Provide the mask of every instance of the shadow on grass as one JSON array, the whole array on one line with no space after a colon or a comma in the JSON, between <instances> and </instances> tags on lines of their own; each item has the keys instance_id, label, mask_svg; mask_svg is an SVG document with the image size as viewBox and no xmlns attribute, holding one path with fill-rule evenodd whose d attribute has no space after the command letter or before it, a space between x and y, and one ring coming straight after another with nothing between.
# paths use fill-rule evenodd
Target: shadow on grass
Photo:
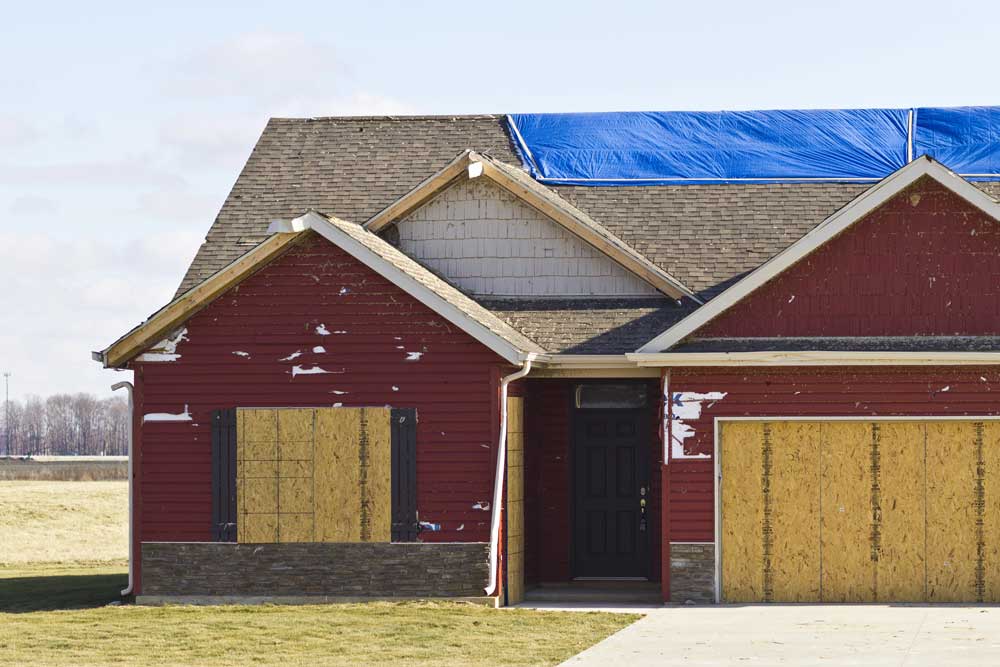
<instances>
[{"instance_id":1,"label":"shadow on grass","mask_svg":"<svg viewBox=\"0 0 1000 667\"><path fill-rule=\"evenodd\" d=\"M127 585L127 575L121 573L47 574L23 572L0 578L0 613L17 613L100 607L120 599L119 591Z\"/></svg>"}]
</instances>

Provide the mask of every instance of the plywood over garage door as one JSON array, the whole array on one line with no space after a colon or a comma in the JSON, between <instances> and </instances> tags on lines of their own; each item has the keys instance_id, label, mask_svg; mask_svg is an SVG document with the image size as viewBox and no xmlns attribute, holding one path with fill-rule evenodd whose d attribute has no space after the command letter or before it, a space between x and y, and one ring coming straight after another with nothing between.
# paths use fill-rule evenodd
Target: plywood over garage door
<instances>
[{"instance_id":1,"label":"plywood over garage door","mask_svg":"<svg viewBox=\"0 0 1000 667\"><path fill-rule=\"evenodd\" d=\"M728 602L1000 602L1000 422L953 420L913 421L774 421L722 421L719 453L720 479L721 598Z\"/></svg>"}]
</instances>

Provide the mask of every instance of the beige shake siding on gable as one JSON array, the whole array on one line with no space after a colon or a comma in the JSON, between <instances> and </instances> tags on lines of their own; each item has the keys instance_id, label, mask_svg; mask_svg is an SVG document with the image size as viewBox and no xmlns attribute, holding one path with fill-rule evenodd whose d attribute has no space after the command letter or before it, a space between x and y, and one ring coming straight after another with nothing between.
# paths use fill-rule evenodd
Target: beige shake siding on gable
<instances>
[{"instance_id":1,"label":"beige shake siding on gable","mask_svg":"<svg viewBox=\"0 0 1000 667\"><path fill-rule=\"evenodd\" d=\"M659 293L651 286L532 207L519 200L487 179L461 180L397 223L400 249L473 295L492 296L655 296Z\"/></svg>"}]
</instances>

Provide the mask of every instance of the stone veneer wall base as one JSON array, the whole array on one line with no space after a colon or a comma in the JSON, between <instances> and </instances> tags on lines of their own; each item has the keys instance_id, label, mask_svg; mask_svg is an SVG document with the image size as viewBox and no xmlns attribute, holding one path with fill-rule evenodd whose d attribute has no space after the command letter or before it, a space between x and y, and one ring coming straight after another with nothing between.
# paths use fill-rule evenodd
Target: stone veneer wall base
<instances>
[{"instance_id":1,"label":"stone veneer wall base","mask_svg":"<svg viewBox=\"0 0 1000 667\"><path fill-rule=\"evenodd\" d=\"M203 596L181 595L140 595L135 597L135 604L144 606L187 605L204 606L272 604L277 605L350 604L383 601L389 602L418 601L434 599L426 596L410 598L396 597L335 596L319 595L297 596L253 596L245 595ZM497 606L497 597L447 597L448 602L461 602L492 607Z\"/></svg>"},{"instance_id":2,"label":"stone veneer wall base","mask_svg":"<svg viewBox=\"0 0 1000 667\"><path fill-rule=\"evenodd\" d=\"M142 544L141 597L147 604L164 597L270 599L354 600L378 598L394 599L435 598L482 598L488 575L488 543L294 543L266 544L146 542Z\"/></svg>"},{"instance_id":3,"label":"stone veneer wall base","mask_svg":"<svg viewBox=\"0 0 1000 667\"><path fill-rule=\"evenodd\" d=\"M676 604L705 604L714 603L715 567L715 547L713 543L670 543L670 602Z\"/></svg>"}]
</instances>

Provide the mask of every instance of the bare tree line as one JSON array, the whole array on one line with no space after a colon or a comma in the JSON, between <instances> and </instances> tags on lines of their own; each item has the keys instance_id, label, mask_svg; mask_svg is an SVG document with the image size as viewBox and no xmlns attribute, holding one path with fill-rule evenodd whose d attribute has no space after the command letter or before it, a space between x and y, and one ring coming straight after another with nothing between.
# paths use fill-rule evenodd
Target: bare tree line
<instances>
[{"instance_id":1,"label":"bare tree line","mask_svg":"<svg viewBox=\"0 0 1000 667\"><path fill-rule=\"evenodd\" d=\"M0 401L0 455L22 456L35 455L127 455L128 403L121 397L100 398L88 393L72 394L57 394L47 397L29 396L22 402L12 399L7 406Z\"/></svg>"}]
</instances>

